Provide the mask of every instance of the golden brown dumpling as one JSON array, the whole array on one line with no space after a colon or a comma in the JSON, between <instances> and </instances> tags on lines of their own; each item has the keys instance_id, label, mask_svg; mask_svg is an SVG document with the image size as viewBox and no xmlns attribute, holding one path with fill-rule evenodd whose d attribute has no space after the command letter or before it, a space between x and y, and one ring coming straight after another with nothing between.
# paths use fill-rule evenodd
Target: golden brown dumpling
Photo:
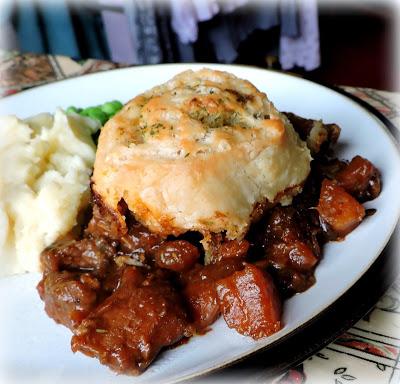
<instances>
[{"instance_id":1,"label":"golden brown dumpling","mask_svg":"<svg viewBox=\"0 0 400 384\"><path fill-rule=\"evenodd\" d=\"M229 73L206 69L194 72L188 71L179 74L169 81L135 97L113 118L102 129L93 173L94 190L109 208L117 211L118 202L123 198L130 210L138 220L152 231L165 236L170 234L177 235L190 230L202 232L206 240L211 233L225 232L229 239L240 238L244 236L249 226L255 205L266 201L273 202L289 203L293 195L299 192L310 170L310 153L305 143L301 141L286 117L276 110L265 94L259 91L249 82L238 78Z\"/></svg>"}]
</instances>

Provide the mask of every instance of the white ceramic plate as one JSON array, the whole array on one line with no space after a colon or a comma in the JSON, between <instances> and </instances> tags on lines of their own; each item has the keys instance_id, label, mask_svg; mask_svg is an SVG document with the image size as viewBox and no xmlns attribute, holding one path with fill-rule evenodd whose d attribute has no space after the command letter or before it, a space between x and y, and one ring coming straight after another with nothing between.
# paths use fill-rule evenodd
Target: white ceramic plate
<instances>
[{"instance_id":1,"label":"white ceramic plate","mask_svg":"<svg viewBox=\"0 0 400 384\"><path fill-rule=\"evenodd\" d=\"M99 383L114 382L118 383L169 382L198 375L234 361L270 344L294 331L333 303L361 277L378 256L392 234L400 212L400 158L398 149L382 123L356 103L332 90L305 80L286 75L248 67L215 65L206 65L217 69L229 71L252 82L261 90L267 93L279 110L293 112L303 116L337 123L343 128L338 149L340 157L349 159L357 153L369 159L382 171L383 189L379 197L365 206L377 208L377 213L367 219L342 242L330 243L325 247L323 259L316 271L316 284L303 294L297 295L285 303L283 316L284 328L273 336L257 341L240 335L227 327L223 319L218 320L206 335L192 338L189 343L163 353L144 374L138 377L117 376L97 361L78 353L74 355L70 349L70 331L54 322L46 316L35 288L40 277L37 273L0 279L0 307L2 324L0 328L0 371L7 381L26 382L87 381ZM164 65L123 69L89 75L40 87L0 100L0 113L13 113L23 118L44 111L53 112L57 106L88 106L114 99L125 101L155 85L163 82L184 69L200 69L205 65Z\"/></svg>"}]
</instances>

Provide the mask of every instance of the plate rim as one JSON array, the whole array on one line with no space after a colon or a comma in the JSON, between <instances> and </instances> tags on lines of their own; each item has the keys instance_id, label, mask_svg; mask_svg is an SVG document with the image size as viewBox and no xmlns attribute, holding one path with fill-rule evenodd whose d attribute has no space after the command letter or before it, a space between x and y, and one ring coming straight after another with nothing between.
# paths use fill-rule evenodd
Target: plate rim
<instances>
[{"instance_id":1,"label":"plate rim","mask_svg":"<svg viewBox=\"0 0 400 384\"><path fill-rule=\"evenodd\" d=\"M205 63L170 63L166 64L141 65L116 68L109 70L83 74L64 79L57 79L49 83L37 85L10 95L5 96L0 99L0 109L2 100L7 100L42 89L53 86L59 83L66 82L75 81L81 77L85 77L100 76L108 72L127 71L138 68L159 67L180 67L189 69L188 66L205 67L210 66L227 70L231 67L241 67L262 72L266 71L271 73L290 78L295 78L329 90L346 98L359 108L378 119L383 133L387 135L396 149L398 157L400 158L400 148L399 143L395 136L398 131L394 124L381 113L365 101L356 97L342 89L338 87L298 77L291 74L261 68L248 65ZM359 274L354 283L344 291L332 302L323 310L315 314L308 320L287 334L265 346L261 347L254 351L245 353L243 356L236 357L227 362L205 369L201 372L185 376L170 382L181 382L189 379L206 375L211 372L223 369L233 365L252 356L274 348L288 339L301 332L311 323L313 323L327 311L339 300L358 283L360 279L364 276L381 257L383 251L393 236L397 224L395 223L386 237L379 250L378 254L363 272ZM398 224L400 211L397 214L397 222ZM327 341L327 344L331 341ZM310 355L316 352L314 351Z\"/></svg>"},{"instance_id":2,"label":"plate rim","mask_svg":"<svg viewBox=\"0 0 400 384\"><path fill-rule=\"evenodd\" d=\"M324 309L290 332L269 344L247 354L220 365L207 369L200 373L186 376L166 383L177 383L184 382L191 379L203 377L232 367L239 363L244 363L249 359L261 354L279 347L298 334L311 327L327 314L331 312L338 302L341 300L355 288L361 280L373 270L375 266L379 265L384 257L391 258L394 253L390 251L391 244L400 228L400 217L398 216L397 220L374 261L370 264L365 272L344 292L333 302ZM342 325L321 342L318 346L315 345L295 361L290 362L287 368L282 368L282 370L288 369L299 364L334 341L341 333L350 328L367 314L374 307L377 302L375 298L366 305L362 306L361 312L346 323ZM394 135L398 130L393 123L375 108L363 100L336 86L316 83L339 93L347 97L375 116L387 129L387 130L399 152L400 144L396 139ZM400 274L400 268L389 281L385 281L384 287L375 296L379 299Z\"/></svg>"}]
</instances>

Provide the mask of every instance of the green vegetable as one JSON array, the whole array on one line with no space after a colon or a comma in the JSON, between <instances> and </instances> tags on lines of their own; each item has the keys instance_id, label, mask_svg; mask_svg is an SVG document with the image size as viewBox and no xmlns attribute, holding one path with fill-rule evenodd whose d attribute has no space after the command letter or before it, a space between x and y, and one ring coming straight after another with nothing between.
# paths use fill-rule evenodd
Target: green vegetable
<instances>
[{"instance_id":1,"label":"green vegetable","mask_svg":"<svg viewBox=\"0 0 400 384\"><path fill-rule=\"evenodd\" d=\"M101 109L106 115L110 116L110 117L114 115L123 107L122 103L116 100L113 101L104 103L101 107Z\"/></svg>"},{"instance_id":2,"label":"green vegetable","mask_svg":"<svg viewBox=\"0 0 400 384\"><path fill-rule=\"evenodd\" d=\"M122 109L123 105L120 101L116 100L112 100L114 101L107 102L101 105L93 106L82 109L83 108L78 108L74 106L69 106L66 110L67 113L76 113L82 116L88 117L92 119L97 120L102 126L112 117L119 111ZM100 131L95 131L97 132L93 132L92 137L96 145Z\"/></svg>"},{"instance_id":3,"label":"green vegetable","mask_svg":"<svg viewBox=\"0 0 400 384\"><path fill-rule=\"evenodd\" d=\"M100 107L87 107L89 108L85 108L81 113L81 115L89 117L97 120L103 125L107 122L108 118L106 114L102 111Z\"/></svg>"},{"instance_id":4,"label":"green vegetable","mask_svg":"<svg viewBox=\"0 0 400 384\"><path fill-rule=\"evenodd\" d=\"M79 114L81 111L82 110L73 106L69 106L66 110L67 113L75 113Z\"/></svg>"}]
</instances>

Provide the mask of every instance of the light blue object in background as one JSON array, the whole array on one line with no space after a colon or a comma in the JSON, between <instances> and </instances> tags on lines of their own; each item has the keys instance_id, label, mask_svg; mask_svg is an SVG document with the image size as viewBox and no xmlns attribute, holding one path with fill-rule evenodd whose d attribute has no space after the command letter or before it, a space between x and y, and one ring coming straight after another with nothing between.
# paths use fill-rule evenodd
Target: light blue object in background
<instances>
[{"instance_id":1,"label":"light blue object in background","mask_svg":"<svg viewBox=\"0 0 400 384\"><path fill-rule=\"evenodd\" d=\"M12 13L12 7L13 3L9 0L7 0L1 2L0 11L0 25L1 25L9 21Z\"/></svg>"},{"instance_id":2,"label":"light blue object in background","mask_svg":"<svg viewBox=\"0 0 400 384\"><path fill-rule=\"evenodd\" d=\"M0 3L0 49L5 50L13 50L18 49L18 39L14 28L11 21L14 2L11 0L2 0Z\"/></svg>"},{"instance_id":3,"label":"light blue object in background","mask_svg":"<svg viewBox=\"0 0 400 384\"><path fill-rule=\"evenodd\" d=\"M40 11L43 19L43 23L46 33L48 48L49 52L53 54L60 54L69 56L75 58L80 58L80 51L76 39L70 14L66 2L63 0L59 0L56 2L51 2L43 0L38 0L38 8Z\"/></svg>"},{"instance_id":4,"label":"light blue object in background","mask_svg":"<svg viewBox=\"0 0 400 384\"><path fill-rule=\"evenodd\" d=\"M45 43L41 31L40 31L38 14L32 1L16 0L17 20L16 27L20 50L24 52L43 53L45 52Z\"/></svg>"}]
</instances>

